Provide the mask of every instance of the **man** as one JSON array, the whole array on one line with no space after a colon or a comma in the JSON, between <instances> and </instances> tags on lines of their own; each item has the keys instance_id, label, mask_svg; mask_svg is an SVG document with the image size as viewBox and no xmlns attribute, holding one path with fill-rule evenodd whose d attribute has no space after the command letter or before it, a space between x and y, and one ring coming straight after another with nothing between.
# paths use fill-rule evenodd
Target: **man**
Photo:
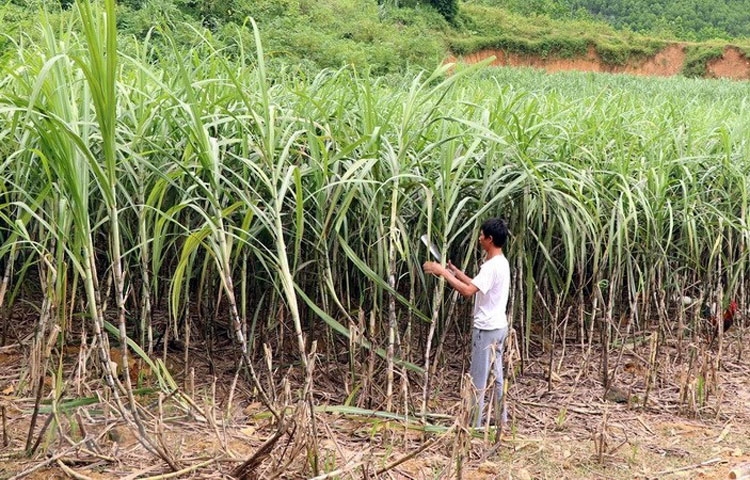
<instances>
[{"instance_id":1,"label":"man","mask_svg":"<svg viewBox=\"0 0 750 480\"><path fill-rule=\"evenodd\" d=\"M478 242L486 255L478 276L471 278L457 268L449 261L446 267L436 262L429 261L424 263L423 270L428 273L443 277L450 286L465 297L476 296L473 312L472 347L471 354L470 374L477 393L475 427L480 427L483 423L483 415L487 382L491 365L494 365L495 383L495 405L501 405L503 390L503 367L502 362L503 344L508 332L508 325L506 311L509 294L510 278L509 264L503 252L508 239L508 229L505 220L494 218L484 222L481 227ZM507 414L504 408L502 414L502 423L507 422Z\"/></svg>"}]
</instances>

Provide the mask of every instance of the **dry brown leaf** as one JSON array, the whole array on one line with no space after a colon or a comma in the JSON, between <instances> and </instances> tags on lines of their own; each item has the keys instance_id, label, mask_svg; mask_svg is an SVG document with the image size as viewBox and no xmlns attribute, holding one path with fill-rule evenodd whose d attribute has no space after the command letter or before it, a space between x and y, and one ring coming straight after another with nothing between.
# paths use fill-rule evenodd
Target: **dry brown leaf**
<instances>
[{"instance_id":1,"label":"dry brown leaf","mask_svg":"<svg viewBox=\"0 0 750 480\"><path fill-rule=\"evenodd\" d=\"M718 437L715 441L717 443L721 443L725 438L728 434L731 429L732 424L728 423L723 429L719 436Z\"/></svg>"},{"instance_id":2,"label":"dry brown leaf","mask_svg":"<svg viewBox=\"0 0 750 480\"><path fill-rule=\"evenodd\" d=\"M528 470L524 469L525 468L520 468L516 473L515 477L519 480L532 480L532 477Z\"/></svg>"}]
</instances>

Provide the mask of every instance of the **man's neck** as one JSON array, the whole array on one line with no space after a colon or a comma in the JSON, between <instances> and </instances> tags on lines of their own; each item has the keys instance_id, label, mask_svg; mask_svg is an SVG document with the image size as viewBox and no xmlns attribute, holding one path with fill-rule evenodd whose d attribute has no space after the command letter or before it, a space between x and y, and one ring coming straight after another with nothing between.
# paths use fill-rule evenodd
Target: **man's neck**
<instances>
[{"instance_id":1,"label":"man's neck","mask_svg":"<svg viewBox=\"0 0 750 480\"><path fill-rule=\"evenodd\" d=\"M486 250L486 260L488 260L496 256L502 255L503 253L502 248L500 247L494 247L494 246Z\"/></svg>"}]
</instances>

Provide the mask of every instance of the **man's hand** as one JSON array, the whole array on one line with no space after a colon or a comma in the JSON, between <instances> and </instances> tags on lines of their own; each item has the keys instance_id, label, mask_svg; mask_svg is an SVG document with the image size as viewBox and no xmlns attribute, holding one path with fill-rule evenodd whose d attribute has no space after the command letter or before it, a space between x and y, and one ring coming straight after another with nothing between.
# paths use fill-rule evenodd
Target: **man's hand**
<instances>
[{"instance_id":1,"label":"man's hand","mask_svg":"<svg viewBox=\"0 0 750 480\"><path fill-rule=\"evenodd\" d=\"M447 268L442 266L440 263L432 261L428 261L423 264L423 272L444 277L449 285L460 293L463 297L469 297L475 294L479 289L471 283L471 279L449 262Z\"/></svg>"},{"instance_id":2,"label":"man's hand","mask_svg":"<svg viewBox=\"0 0 750 480\"><path fill-rule=\"evenodd\" d=\"M452 264L453 263L449 260L446 266L446 271L457 279L464 283L471 283L471 278L467 276L464 272Z\"/></svg>"},{"instance_id":3,"label":"man's hand","mask_svg":"<svg viewBox=\"0 0 750 480\"><path fill-rule=\"evenodd\" d=\"M426 273L432 274L437 276L441 276L445 270L438 262L428 261L423 264L423 271Z\"/></svg>"},{"instance_id":4,"label":"man's hand","mask_svg":"<svg viewBox=\"0 0 750 480\"><path fill-rule=\"evenodd\" d=\"M446 268L452 275L457 276L458 273L462 273L461 272L458 268L454 266L450 260L448 260L448 265L447 263Z\"/></svg>"}]
</instances>

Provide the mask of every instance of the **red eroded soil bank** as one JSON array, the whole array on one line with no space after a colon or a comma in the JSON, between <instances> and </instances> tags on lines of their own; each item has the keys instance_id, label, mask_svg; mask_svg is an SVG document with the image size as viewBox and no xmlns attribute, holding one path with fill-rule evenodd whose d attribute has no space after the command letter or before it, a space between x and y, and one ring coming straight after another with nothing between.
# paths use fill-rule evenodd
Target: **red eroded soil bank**
<instances>
[{"instance_id":1,"label":"red eroded soil bank","mask_svg":"<svg viewBox=\"0 0 750 480\"><path fill-rule=\"evenodd\" d=\"M608 65L603 61L592 46L585 56L574 58L547 57L545 58L508 52L503 50L482 50L459 58L453 57L448 58L447 62L475 63L490 57L495 56L492 66L528 66L552 72L569 70L614 73L623 73L648 76L670 76L679 75L683 68L686 56L684 44L674 44L665 48L654 56L643 60L630 62L625 65ZM707 63L706 78L727 78L737 80L750 80L750 59L737 48L729 46L725 49L721 58L714 59Z\"/></svg>"}]
</instances>

